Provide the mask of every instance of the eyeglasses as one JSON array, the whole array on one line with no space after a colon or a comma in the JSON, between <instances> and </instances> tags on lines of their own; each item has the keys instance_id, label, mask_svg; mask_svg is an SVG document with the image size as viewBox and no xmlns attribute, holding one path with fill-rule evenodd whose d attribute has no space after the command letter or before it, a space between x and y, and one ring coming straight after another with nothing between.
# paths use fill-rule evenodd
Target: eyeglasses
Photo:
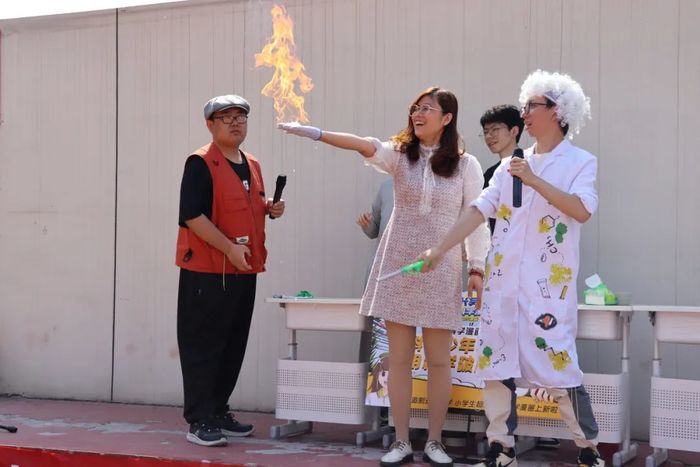
<instances>
[{"instance_id":1,"label":"eyeglasses","mask_svg":"<svg viewBox=\"0 0 700 467\"><path fill-rule=\"evenodd\" d=\"M486 138L490 136L495 136L498 131L503 129L507 129L507 126L501 125L502 126L497 126L489 128L490 129L484 129L480 134L479 132L479 137L484 138Z\"/></svg>"},{"instance_id":2,"label":"eyeglasses","mask_svg":"<svg viewBox=\"0 0 700 467\"><path fill-rule=\"evenodd\" d=\"M238 123L242 124L247 123L248 115L244 114L239 114L235 115L231 114L211 117L213 121L213 119L221 119L222 123L227 125L232 124L234 120Z\"/></svg>"},{"instance_id":3,"label":"eyeglasses","mask_svg":"<svg viewBox=\"0 0 700 467\"><path fill-rule=\"evenodd\" d=\"M549 103L531 102L527 102L524 106L520 108L520 111L522 115L524 115L529 113L535 108L539 106L544 106L549 107L550 105Z\"/></svg>"},{"instance_id":4,"label":"eyeglasses","mask_svg":"<svg viewBox=\"0 0 700 467\"><path fill-rule=\"evenodd\" d=\"M409 114L411 116L419 114L421 114L425 115L433 111L437 111L442 112L442 110L437 108L435 108L427 104L422 104L424 105L415 105L411 106Z\"/></svg>"}]
</instances>

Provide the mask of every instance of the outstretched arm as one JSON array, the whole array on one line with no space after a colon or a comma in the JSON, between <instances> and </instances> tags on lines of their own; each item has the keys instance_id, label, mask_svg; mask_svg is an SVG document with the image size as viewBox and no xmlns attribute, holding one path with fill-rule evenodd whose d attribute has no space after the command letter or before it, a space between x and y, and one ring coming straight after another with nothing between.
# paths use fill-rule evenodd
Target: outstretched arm
<instances>
[{"instance_id":1,"label":"outstretched arm","mask_svg":"<svg viewBox=\"0 0 700 467\"><path fill-rule=\"evenodd\" d=\"M481 212L474 206L470 206L464 210L460 216L437 246L425 251L420 255L420 259L424 260L423 272L427 272L435 268L441 261L445 253L462 241L473 232L476 228L485 223L485 218Z\"/></svg>"},{"instance_id":2,"label":"outstretched arm","mask_svg":"<svg viewBox=\"0 0 700 467\"><path fill-rule=\"evenodd\" d=\"M311 126L301 125L296 122L290 123L279 123L278 128L284 130L286 133L309 138L318 141L343 149L354 150L360 153L363 157L368 158L372 157L375 153L376 149L373 143L366 139L350 133L335 132L323 131L319 128Z\"/></svg>"},{"instance_id":3,"label":"outstretched arm","mask_svg":"<svg viewBox=\"0 0 700 467\"><path fill-rule=\"evenodd\" d=\"M376 148L371 142L364 138L349 133L327 132L323 131L321 136L320 141L342 149L354 150L360 153L363 157L368 158L372 157L376 153Z\"/></svg>"}]
</instances>

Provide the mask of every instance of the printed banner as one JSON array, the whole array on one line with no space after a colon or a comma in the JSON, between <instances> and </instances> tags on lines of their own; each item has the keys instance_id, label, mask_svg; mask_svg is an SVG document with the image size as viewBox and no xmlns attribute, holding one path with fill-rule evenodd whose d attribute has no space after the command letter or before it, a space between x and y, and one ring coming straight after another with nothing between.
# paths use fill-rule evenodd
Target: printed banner
<instances>
[{"instance_id":1,"label":"printed banner","mask_svg":"<svg viewBox=\"0 0 700 467\"><path fill-rule=\"evenodd\" d=\"M467 292L463 292L463 327L454 333L451 349L452 395L449 408L460 409L483 410L482 388L484 384L477 374L478 366L476 362L478 355L480 316L479 311L474 309L474 299L469 299ZM389 406L388 387L388 376L390 369L388 354L388 340L384 320L373 320L370 363L367 384L366 405L379 406ZM423 338L420 327L416 331L416 338L412 368L412 408L427 408L427 382L428 370L423 343ZM557 403L540 402L527 395L529 390L518 388L516 392L518 396L517 407L518 415L545 418L559 418Z\"/></svg>"}]
</instances>

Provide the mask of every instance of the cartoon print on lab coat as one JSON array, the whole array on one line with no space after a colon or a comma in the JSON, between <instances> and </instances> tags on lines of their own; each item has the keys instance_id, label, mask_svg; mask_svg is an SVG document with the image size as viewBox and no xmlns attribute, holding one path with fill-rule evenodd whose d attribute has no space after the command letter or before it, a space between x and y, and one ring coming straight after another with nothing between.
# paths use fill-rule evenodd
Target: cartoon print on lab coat
<instances>
[{"instance_id":1,"label":"cartoon print on lab coat","mask_svg":"<svg viewBox=\"0 0 700 467\"><path fill-rule=\"evenodd\" d=\"M543 351L548 352L548 355L552 363L552 367L557 371L563 371L571 364L572 360L567 351L565 350L557 351L552 347L548 346L544 338L538 336L535 340L535 344L537 348Z\"/></svg>"},{"instance_id":2,"label":"cartoon print on lab coat","mask_svg":"<svg viewBox=\"0 0 700 467\"><path fill-rule=\"evenodd\" d=\"M482 355L479 356L478 363L478 367L482 370L486 368L491 366L495 366L506 361L506 355L502 351L504 346L502 345L499 350L500 354L497 359L492 359L494 353L492 348L488 346L483 347L482 351ZM501 337L503 340L503 344L505 344L502 334Z\"/></svg>"},{"instance_id":3,"label":"cartoon print on lab coat","mask_svg":"<svg viewBox=\"0 0 700 467\"><path fill-rule=\"evenodd\" d=\"M491 365L491 357L493 353L492 349L489 346L485 346L482 351L482 355L479 357L478 364L479 369L483 370L484 369Z\"/></svg>"},{"instance_id":4,"label":"cartoon print on lab coat","mask_svg":"<svg viewBox=\"0 0 700 467\"><path fill-rule=\"evenodd\" d=\"M492 276L499 277L503 275L503 273L500 267L504 257L504 255L495 250L499 245L493 245L494 252L493 255L493 267L491 261L486 262L484 274L485 274L485 280L484 289L488 290L490 280ZM489 259L491 256L489 254Z\"/></svg>"},{"instance_id":5,"label":"cartoon print on lab coat","mask_svg":"<svg viewBox=\"0 0 700 467\"><path fill-rule=\"evenodd\" d=\"M565 258L557 246L563 243L565 235L568 231L567 225L561 222L557 222L560 216L548 214L539 219L538 232L545 235L544 245L541 250L540 262L545 263L551 261L549 278L541 278L536 281L543 299L551 299L549 286L562 286L559 298L564 301L568 290L568 284L572 279L572 269L564 264ZM572 360L566 350L558 351L547 345L545 339L538 336L535 340L535 344L538 349L549 352L549 357L553 370L562 371L568 367ZM545 331L553 329L558 323L556 316L550 313L543 313L535 319L534 323ZM554 240L552 237L551 232L554 231Z\"/></svg>"},{"instance_id":6,"label":"cartoon print on lab coat","mask_svg":"<svg viewBox=\"0 0 700 467\"><path fill-rule=\"evenodd\" d=\"M523 186L521 208L512 207L513 177L508 173L509 161L504 160L487 187L473 204L484 216L497 218L490 254L488 255L482 304L484 310L480 332L481 344L476 364L478 374L486 380L503 380L512 377L521 378L536 386L549 387L573 387L582 383L583 375L578 365L575 340L577 311L575 279L579 268L579 246L581 235L581 223L559 210L529 186ZM596 157L564 140L535 169L535 174L564 192L578 196L590 214L595 212L598 200L595 185L597 164ZM533 157L533 148L525 150L525 159L529 164Z\"/></svg>"},{"instance_id":7,"label":"cartoon print on lab coat","mask_svg":"<svg viewBox=\"0 0 700 467\"><path fill-rule=\"evenodd\" d=\"M496 219L501 219L505 221L507 225L503 229L504 233L508 232L508 228L510 225L510 221L512 217L512 211L506 204L501 204L496 214Z\"/></svg>"},{"instance_id":8,"label":"cartoon print on lab coat","mask_svg":"<svg viewBox=\"0 0 700 467\"><path fill-rule=\"evenodd\" d=\"M540 219L539 223L538 232L542 234L546 234L544 245L541 250L540 262L545 263L550 259L553 261L558 261L563 264L565 260L564 256L556 245L563 243L565 234L567 233L568 229L567 225L561 222L557 224L556 222L559 216L554 217L554 216L548 214ZM554 228L554 239L550 233ZM553 258L549 258L548 253L551 255L557 255Z\"/></svg>"},{"instance_id":9,"label":"cartoon print on lab coat","mask_svg":"<svg viewBox=\"0 0 700 467\"><path fill-rule=\"evenodd\" d=\"M545 313L536 318L535 324L539 325L543 330L549 330L553 328L557 325L557 318L550 313Z\"/></svg>"},{"instance_id":10,"label":"cartoon print on lab coat","mask_svg":"<svg viewBox=\"0 0 700 467\"><path fill-rule=\"evenodd\" d=\"M542 297L547 299L551 298L551 297L548 286L548 279L546 278L541 278L537 280L538 287L539 286Z\"/></svg>"}]
</instances>

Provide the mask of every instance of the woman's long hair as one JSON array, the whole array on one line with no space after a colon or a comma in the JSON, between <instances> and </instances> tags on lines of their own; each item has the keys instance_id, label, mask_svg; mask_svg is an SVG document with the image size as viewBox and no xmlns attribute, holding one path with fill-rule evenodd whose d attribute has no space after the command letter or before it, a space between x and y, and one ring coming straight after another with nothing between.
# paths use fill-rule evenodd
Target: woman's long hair
<instances>
[{"instance_id":1,"label":"woman's long hair","mask_svg":"<svg viewBox=\"0 0 700 467\"><path fill-rule=\"evenodd\" d=\"M451 92L442 88L430 87L418 96L409 108L417 104L423 97L428 96L435 98L440 106L443 114L452 113L451 122L443 128L439 147L431 159L432 170L435 174L445 177L451 177L455 173L460 157L464 152L464 147L462 139L457 130L458 104L456 96ZM412 164L419 160L419 140L416 136L412 120L409 114L407 127L396 135L391 138L397 151L405 153Z\"/></svg>"}]
</instances>

